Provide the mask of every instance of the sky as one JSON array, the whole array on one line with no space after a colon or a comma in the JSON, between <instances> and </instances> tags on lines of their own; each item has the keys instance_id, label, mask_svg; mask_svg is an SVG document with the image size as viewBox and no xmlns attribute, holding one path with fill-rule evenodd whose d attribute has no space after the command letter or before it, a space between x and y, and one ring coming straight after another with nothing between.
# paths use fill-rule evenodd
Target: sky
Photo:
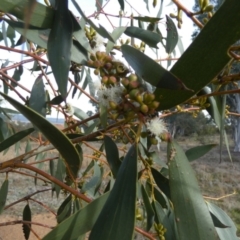
<instances>
[{"instance_id":1,"label":"sky","mask_svg":"<svg viewBox=\"0 0 240 240\"><path fill-rule=\"evenodd\" d=\"M149 4L149 13L146 8L146 4L144 0L126 0L125 3L125 7L124 14L128 17L131 13L135 16L149 16L156 17L159 10L161 0L158 0L158 4L154 9L152 5L152 0L148 0ZM191 35L194 29L192 21L183 13L183 21L182 28L178 29L178 33L181 39L184 49L185 50L191 43ZM170 0L166 1L163 1L163 10L160 21L159 26L160 30L164 32L166 28L165 25L165 15L169 15L171 13L177 13L177 8ZM107 29L111 33L115 27L119 27L120 23L119 18L115 17L110 17L111 23L108 20L105 15L101 14L96 22L93 17L90 19L96 23L100 22L102 26ZM78 92L73 100L69 98L68 103L77 107L86 112L93 109L88 102L88 98L83 95L77 100ZM39 73L35 73L33 72L30 76L29 71L24 71L24 74L22 75L20 83L26 87L31 90L33 84ZM95 0L82 1L78 0L77 1L80 5L86 16L90 16L96 11ZM105 12L115 15L118 15L120 8L118 0L110 0L105 9L104 7ZM0 51L1 56L0 59L0 63L5 61L1 61L1 59L9 59L14 62L20 61L24 59L22 55L13 53L10 53L6 51ZM168 57L160 43L159 46L159 53L158 58L163 58ZM71 0L69 0L69 8L75 16L79 16L79 14L71 2ZM195 0L188 0L186 7L191 11L194 4ZM151 49L146 49L145 53L154 59L156 58L156 56ZM123 18L121 22L121 26L130 26L130 20ZM28 69L32 68L33 63L28 64L24 64L24 68ZM17 95L14 92L10 91L10 96L18 99ZM176 56L172 57L180 57L181 53L179 51L176 47ZM54 110L52 113L52 118L58 115ZM8 75L12 76L13 72L9 71ZM93 80L97 80L98 78L96 75ZM26 92L23 92L23 96L26 97ZM103 0L103 6L107 1ZM162 64L166 68L166 62ZM15 42L19 38L15 37ZM5 107L10 107L7 103ZM0 44L4 44L3 40ZM69 76L73 78L72 74ZM44 2L43 0L38 2ZM121 38L127 38L124 36ZM132 7L131 9L130 4Z\"/></svg>"}]
</instances>

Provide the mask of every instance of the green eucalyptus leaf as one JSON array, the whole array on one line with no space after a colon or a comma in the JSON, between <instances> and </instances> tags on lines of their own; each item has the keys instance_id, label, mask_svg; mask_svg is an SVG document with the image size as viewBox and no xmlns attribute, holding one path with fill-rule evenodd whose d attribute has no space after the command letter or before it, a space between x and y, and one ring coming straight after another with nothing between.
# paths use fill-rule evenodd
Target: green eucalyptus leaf
<instances>
[{"instance_id":1,"label":"green eucalyptus leaf","mask_svg":"<svg viewBox=\"0 0 240 240\"><path fill-rule=\"evenodd\" d=\"M175 91L164 89L156 89L155 91L156 101L160 101L161 103L158 110L162 110L169 109L179 104L184 102L199 91L213 80L226 65L230 61L230 57L228 54L229 47L240 39L240 32L236 22L240 22L240 14L238 10L240 7L240 1L236 0L228 1L224 1L222 5L204 27L192 43L176 63L175 63L170 72L176 76L189 88L193 90L193 92L189 91ZM199 64L199 59L201 59L201 64Z\"/></svg>"},{"instance_id":2,"label":"green eucalyptus leaf","mask_svg":"<svg viewBox=\"0 0 240 240\"><path fill-rule=\"evenodd\" d=\"M74 106L72 106L72 107L74 111L74 113L73 113L75 117L79 118L80 120L84 120L90 117L89 116L88 114L87 114L82 110ZM88 126L89 126L93 124L94 123L93 120L91 120L86 123Z\"/></svg>"},{"instance_id":3,"label":"green eucalyptus leaf","mask_svg":"<svg viewBox=\"0 0 240 240\"><path fill-rule=\"evenodd\" d=\"M20 66L16 67L14 73L12 77L15 81L20 81L21 77L21 76L23 73L23 67L22 65L18 65ZM15 88L17 85L18 84L12 81L11 82L11 86Z\"/></svg>"},{"instance_id":4,"label":"green eucalyptus leaf","mask_svg":"<svg viewBox=\"0 0 240 240\"><path fill-rule=\"evenodd\" d=\"M0 189L0 215L3 212L5 204L6 204L6 202L8 191L8 187L9 183L8 179L5 179L5 180L2 185Z\"/></svg>"},{"instance_id":5,"label":"green eucalyptus leaf","mask_svg":"<svg viewBox=\"0 0 240 240\"><path fill-rule=\"evenodd\" d=\"M115 28L111 34L111 35L115 42L116 41L117 41L121 35L125 32L126 28L127 27L117 27L119 28ZM110 53L110 52L113 48L114 47L114 43L113 42L109 40L106 47L106 53Z\"/></svg>"},{"instance_id":6,"label":"green eucalyptus leaf","mask_svg":"<svg viewBox=\"0 0 240 240\"><path fill-rule=\"evenodd\" d=\"M31 214L31 210L29 204L28 204L24 207L23 214L23 218L22 216L23 221L30 221L30 223L32 219ZM25 239L28 240L30 235L31 229L31 224L23 224L22 226Z\"/></svg>"},{"instance_id":7,"label":"green eucalyptus leaf","mask_svg":"<svg viewBox=\"0 0 240 240\"><path fill-rule=\"evenodd\" d=\"M155 222L158 224L162 224L167 231L164 234L164 238L167 240L177 239L176 238L176 234L173 227L174 225L173 221L171 221L171 220L164 210L161 205L158 201L153 201L152 204L153 209L155 213Z\"/></svg>"},{"instance_id":8,"label":"green eucalyptus leaf","mask_svg":"<svg viewBox=\"0 0 240 240\"><path fill-rule=\"evenodd\" d=\"M58 209L57 214L57 222L60 223L70 216L71 215L72 201L72 195L70 194L62 203Z\"/></svg>"},{"instance_id":9,"label":"green eucalyptus leaf","mask_svg":"<svg viewBox=\"0 0 240 240\"><path fill-rule=\"evenodd\" d=\"M68 10L68 0L58 0L56 6L57 4L57 9L54 15L53 26L50 32L47 47L49 60L51 65L54 76L58 86L58 89L64 99L66 98L67 92L68 75L70 66L70 53L72 42L72 33L73 31L72 20Z\"/></svg>"},{"instance_id":10,"label":"green eucalyptus leaf","mask_svg":"<svg viewBox=\"0 0 240 240\"><path fill-rule=\"evenodd\" d=\"M216 239L216 232L209 212L205 202L203 198L195 176L195 174L185 154L180 146L174 141L168 143L168 152L169 174L169 178L171 195L171 199L173 204L177 227L179 236L179 240L185 239L206 240Z\"/></svg>"},{"instance_id":11,"label":"green eucalyptus leaf","mask_svg":"<svg viewBox=\"0 0 240 240\"><path fill-rule=\"evenodd\" d=\"M143 185L141 185L141 191L143 200L147 215L147 222L146 231L149 231L151 228L154 222L154 218L155 214L153 210L152 206L150 202L149 197Z\"/></svg>"},{"instance_id":12,"label":"green eucalyptus leaf","mask_svg":"<svg viewBox=\"0 0 240 240\"><path fill-rule=\"evenodd\" d=\"M60 95L59 95L55 97L50 101L48 103L52 105L57 105L61 104L64 100L62 96Z\"/></svg>"},{"instance_id":13,"label":"green eucalyptus leaf","mask_svg":"<svg viewBox=\"0 0 240 240\"><path fill-rule=\"evenodd\" d=\"M122 11L124 11L124 0L118 0L119 3Z\"/></svg>"},{"instance_id":14,"label":"green eucalyptus leaf","mask_svg":"<svg viewBox=\"0 0 240 240\"><path fill-rule=\"evenodd\" d=\"M95 224L94 225L89 237L89 240L103 240L112 239L116 240L121 239L132 239L134 230L135 217L136 201L136 194L137 164L137 149L134 144L129 150L123 161L119 170L117 176L115 183L109 197L102 210Z\"/></svg>"},{"instance_id":15,"label":"green eucalyptus leaf","mask_svg":"<svg viewBox=\"0 0 240 240\"><path fill-rule=\"evenodd\" d=\"M63 159L61 157L58 159L56 173L55 171L54 175L59 181L64 182L64 178L66 174L66 167L65 167ZM59 195L61 188L59 185L55 184L54 185L57 197L59 197Z\"/></svg>"},{"instance_id":16,"label":"green eucalyptus leaf","mask_svg":"<svg viewBox=\"0 0 240 240\"><path fill-rule=\"evenodd\" d=\"M148 57L148 56L133 47L126 45L121 46L123 55L132 68L134 69L136 73L146 81L154 86L158 87L156 88L173 89L177 90L187 89L183 83L176 77L171 73L165 69L152 59Z\"/></svg>"},{"instance_id":17,"label":"green eucalyptus leaf","mask_svg":"<svg viewBox=\"0 0 240 240\"><path fill-rule=\"evenodd\" d=\"M40 114L45 117L46 115L46 97L45 88L42 77L40 75L35 81L32 88L31 93L29 100L29 107Z\"/></svg>"},{"instance_id":18,"label":"green eucalyptus leaf","mask_svg":"<svg viewBox=\"0 0 240 240\"><path fill-rule=\"evenodd\" d=\"M158 18L146 16L142 17L133 17L133 19L139 20L145 22L155 23L161 20L163 18Z\"/></svg>"},{"instance_id":19,"label":"green eucalyptus leaf","mask_svg":"<svg viewBox=\"0 0 240 240\"><path fill-rule=\"evenodd\" d=\"M75 240L75 239L91 230L103 207L109 195L109 192L100 197L93 201L85 207L81 209L74 214L58 225L49 233L41 240L53 240L51 239L59 240L66 239L71 240Z\"/></svg>"},{"instance_id":20,"label":"green eucalyptus leaf","mask_svg":"<svg viewBox=\"0 0 240 240\"><path fill-rule=\"evenodd\" d=\"M32 133L35 129L34 128L30 128L25 130L20 131L17 133L6 139L0 143L0 152L1 152L6 149L13 145L14 144L27 136Z\"/></svg>"},{"instance_id":21,"label":"green eucalyptus leaf","mask_svg":"<svg viewBox=\"0 0 240 240\"><path fill-rule=\"evenodd\" d=\"M146 30L136 27L132 26L134 27L127 27L124 33L128 36L131 37L137 38L141 40L151 47L156 48L158 49L157 45L161 40L161 36L158 34L154 32L147 30Z\"/></svg>"},{"instance_id":22,"label":"green eucalyptus leaf","mask_svg":"<svg viewBox=\"0 0 240 240\"><path fill-rule=\"evenodd\" d=\"M185 153L187 157L190 162L195 160L201 157L211 150L213 148L217 146L217 144L210 144L201 146L194 147L192 148L187 150Z\"/></svg>"},{"instance_id":23,"label":"green eucalyptus leaf","mask_svg":"<svg viewBox=\"0 0 240 240\"><path fill-rule=\"evenodd\" d=\"M157 185L166 196L170 199L171 199L170 192L169 179L168 179L160 173L160 172L153 168L151 168L151 170L154 180L155 181Z\"/></svg>"},{"instance_id":24,"label":"green eucalyptus leaf","mask_svg":"<svg viewBox=\"0 0 240 240\"><path fill-rule=\"evenodd\" d=\"M25 106L8 96L0 92L0 96L1 95L30 121L38 128L55 147L57 149L64 159L67 168L70 174L72 174L74 178L76 178L78 174L80 163L79 155L76 149L67 137L56 127L36 112Z\"/></svg>"},{"instance_id":25,"label":"green eucalyptus leaf","mask_svg":"<svg viewBox=\"0 0 240 240\"><path fill-rule=\"evenodd\" d=\"M118 149L116 144L109 136L105 135L104 138L105 149L106 153L106 157L109 164L111 170L113 174L114 178L116 178L117 174L121 164L121 160L120 162L119 157Z\"/></svg>"},{"instance_id":26,"label":"green eucalyptus leaf","mask_svg":"<svg viewBox=\"0 0 240 240\"><path fill-rule=\"evenodd\" d=\"M236 240L240 239L238 238L236 233L237 231L237 229L234 223L231 219L223 210L213 203L207 202L207 205L209 210L219 221L225 225L230 226L226 228L224 228L216 227L216 231L217 231L219 239L222 240L230 239L232 240Z\"/></svg>"},{"instance_id":27,"label":"green eucalyptus leaf","mask_svg":"<svg viewBox=\"0 0 240 240\"><path fill-rule=\"evenodd\" d=\"M106 128L107 124L107 116L108 118L107 106L103 105L100 101L100 121L103 128Z\"/></svg>"},{"instance_id":28,"label":"green eucalyptus leaf","mask_svg":"<svg viewBox=\"0 0 240 240\"><path fill-rule=\"evenodd\" d=\"M168 54L172 53L176 46L178 42L178 34L177 29L173 21L170 17L166 15L167 34L166 43L166 51Z\"/></svg>"}]
</instances>

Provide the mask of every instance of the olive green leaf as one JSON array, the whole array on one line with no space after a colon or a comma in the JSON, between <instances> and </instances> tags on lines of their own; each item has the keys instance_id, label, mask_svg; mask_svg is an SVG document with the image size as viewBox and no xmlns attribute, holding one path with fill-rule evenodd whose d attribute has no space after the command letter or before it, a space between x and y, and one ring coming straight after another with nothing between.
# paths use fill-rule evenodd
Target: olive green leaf
<instances>
[{"instance_id":1,"label":"olive green leaf","mask_svg":"<svg viewBox=\"0 0 240 240\"><path fill-rule=\"evenodd\" d=\"M187 89L183 83L175 76L171 73L165 69L152 59L148 57L148 56L133 47L126 45L121 46L123 55L132 68L134 69L136 73L146 81L155 86L158 88L171 89L179 90L182 89Z\"/></svg>"},{"instance_id":2,"label":"olive green leaf","mask_svg":"<svg viewBox=\"0 0 240 240\"><path fill-rule=\"evenodd\" d=\"M166 19L167 30L166 47L166 51L168 54L172 53L176 46L178 42L178 34L177 29L173 21L170 17L166 15L166 17L167 21Z\"/></svg>"},{"instance_id":3,"label":"olive green leaf","mask_svg":"<svg viewBox=\"0 0 240 240\"><path fill-rule=\"evenodd\" d=\"M66 239L71 240L75 240L80 236L86 233L91 230L105 203L109 195L109 192L108 192L95 200L69 217L64 221L58 225L49 233L42 239L45 240L61 240Z\"/></svg>"},{"instance_id":4,"label":"olive green leaf","mask_svg":"<svg viewBox=\"0 0 240 240\"><path fill-rule=\"evenodd\" d=\"M209 212L205 202L203 198L194 172L185 154L180 146L174 141L168 143L168 152L169 174L169 178L171 195L171 199L173 204L177 227L179 236L179 240L187 239L204 240L216 240L216 232Z\"/></svg>"},{"instance_id":5,"label":"olive green leaf","mask_svg":"<svg viewBox=\"0 0 240 240\"><path fill-rule=\"evenodd\" d=\"M11 136L0 143L0 152L1 152L11 146L19 141L30 134L35 130L34 128L30 128L25 130L20 131L17 133Z\"/></svg>"},{"instance_id":6,"label":"olive green leaf","mask_svg":"<svg viewBox=\"0 0 240 240\"><path fill-rule=\"evenodd\" d=\"M23 221L30 221L31 223L31 210L29 206L29 204L28 204L24 207L23 214L23 218L22 216ZM32 224L23 224L22 226L25 239L28 240L30 235L31 229L30 231L31 225Z\"/></svg>"},{"instance_id":7,"label":"olive green leaf","mask_svg":"<svg viewBox=\"0 0 240 240\"><path fill-rule=\"evenodd\" d=\"M156 48L158 48L157 45L161 40L161 36L158 34L154 32L147 30L146 30L136 27L132 26L134 27L127 27L124 33L128 36L140 39L141 40L147 44L151 47Z\"/></svg>"},{"instance_id":8,"label":"olive green leaf","mask_svg":"<svg viewBox=\"0 0 240 240\"><path fill-rule=\"evenodd\" d=\"M5 179L5 180L2 185L0 189L0 215L3 212L5 204L6 204L6 202L8 191L8 186L9 182L8 179Z\"/></svg>"},{"instance_id":9,"label":"olive green leaf","mask_svg":"<svg viewBox=\"0 0 240 240\"><path fill-rule=\"evenodd\" d=\"M31 93L29 100L29 107L40 114L45 117L46 115L46 97L45 88L42 77L40 75L35 81L32 88Z\"/></svg>"},{"instance_id":10,"label":"olive green leaf","mask_svg":"<svg viewBox=\"0 0 240 240\"><path fill-rule=\"evenodd\" d=\"M64 99L66 98L67 90L68 76L70 64L70 59L71 53L70 53L72 42L72 33L73 31L72 20L68 10L68 0L57 0L57 8L54 15L53 25L51 30L49 36L47 47L49 60L51 65L54 76L58 86L58 89Z\"/></svg>"},{"instance_id":11,"label":"olive green leaf","mask_svg":"<svg viewBox=\"0 0 240 240\"><path fill-rule=\"evenodd\" d=\"M211 150L213 148L217 146L217 144L210 144L201 146L194 147L192 148L187 150L185 153L187 157L190 162L195 160L201 157Z\"/></svg>"},{"instance_id":12,"label":"olive green leaf","mask_svg":"<svg viewBox=\"0 0 240 240\"><path fill-rule=\"evenodd\" d=\"M111 170L113 174L114 178L116 178L119 168L121 164L120 159L119 161L119 156L118 149L116 144L109 136L105 135L104 138L105 149L106 153L106 157L109 164Z\"/></svg>"},{"instance_id":13,"label":"olive green leaf","mask_svg":"<svg viewBox=\"0 0 240 240\"><path fill-rule=\"evenodd\" d=\"M21 104L12 98L0 92L0 96L1 95L30 121L39 129L54 146L57 149L64 159L67 168L70 173L71 174L76 178L78 174L80 163L79 155L76 149L72 143L70 141L62 132L43 117L36 112L29 108Z\"/></svg>"},{"instance_id":14,"label":"olive green leaf","mask_svg":"<svg viewBox=\"0 0 240 240\"><path fill-rule=\"evenodd\" d=\"M115 183L107 201L106 202L95 224L94 225L89 237L89 240L108 240L112 239L117 240L128 239L132 239L134 230L135 217L136 201L136 191L137 169L137 149L134 144L129 150L123 161L119 170L117 176Z\"/></svg>"}]
</instances>

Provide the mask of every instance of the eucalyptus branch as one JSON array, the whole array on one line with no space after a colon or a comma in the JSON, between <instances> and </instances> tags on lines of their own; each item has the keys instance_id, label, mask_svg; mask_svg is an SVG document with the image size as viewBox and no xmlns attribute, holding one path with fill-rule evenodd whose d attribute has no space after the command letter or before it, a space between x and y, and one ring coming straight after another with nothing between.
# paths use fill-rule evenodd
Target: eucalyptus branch
<instances>
[{"instance_id":1,"label":"eucalyptus branch","mask_svg":"<svg viewBox=\"0 0 240 240\"><path fill-rule=\"evenodd\" d=\"M16 205L18 203L29 200L31 197L39 193L40 193L52 190L52 188L46 188L48 189L39 190L24 197L4 207L4 211L5 210L13 206L14 205Z\"/></svg>"},{"instance_id":2,"label":"eucalyptus branch","mask_svg":"<svg viewBox=\"0 0 240 240\"><path fill-rule=\"evenodd\" d=\"M7 222L1 223L0 222L0 227L11 225L20 224L29 224L36 225L52 229L54 229L55 226L51 226L44 224L30 221L16 220L14 221Z\"/></svg>"},{"instance_id":3,"label":"eucalyptus branch","mask_svg":"<svg viewBox=\"0 0 240 240\"><path fill-rule=\"evenodd\" d=\"M177 0L172 0L172 2L176 4L179 9L180 9L193 21L199 28L203 28L203 26L201 22L197 19L191 11L190 11Z\"/></svg>"}]
</instances>

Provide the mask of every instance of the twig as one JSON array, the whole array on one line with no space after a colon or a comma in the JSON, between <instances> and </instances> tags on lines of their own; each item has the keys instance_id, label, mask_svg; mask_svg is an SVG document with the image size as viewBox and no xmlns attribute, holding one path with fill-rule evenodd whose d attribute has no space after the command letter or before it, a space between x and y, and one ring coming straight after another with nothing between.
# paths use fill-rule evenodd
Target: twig
<instances>
[{"instance_id":1,"label":"twig","mask_svg":"<svg viewBox=\"0 0 240 240\"><path fill-rule=\"evenodd\" d=\"M52 229L56 228L54 227L56 226L51 226L44 224L30 221L16 220L14 221L7 222L1 223L0 222L0 227L11 225L20 224L31 224L40 226Z\"/></svg>"},{"instance_id":2,"label":"twig","mask_svg":"<svg viewBox=\"0 0 240 240\"><path fill-rule=\"evenodd\" d=\"M213 200L218 201L220 200L231 196L236 195L237 192L235 190L233 193L229 194L219 197L216 198L212 197L202 196L206 199L209 199Z\"/></svg>"},{"instance_id":3,"label":"twig","mask_svg":"<svg viewBox=\"0 0 240 240\"><path fill-rule=\"evenodd\" d=\"M52 190L52 188L48 188L48 189L39 190L24 197L8 205L4 207L4 211L5 210L13 206L14 205L23 201L25 201L29 199L33 196L39 193L44 192L51 190Z\"/></svg>"}]
</instances>

